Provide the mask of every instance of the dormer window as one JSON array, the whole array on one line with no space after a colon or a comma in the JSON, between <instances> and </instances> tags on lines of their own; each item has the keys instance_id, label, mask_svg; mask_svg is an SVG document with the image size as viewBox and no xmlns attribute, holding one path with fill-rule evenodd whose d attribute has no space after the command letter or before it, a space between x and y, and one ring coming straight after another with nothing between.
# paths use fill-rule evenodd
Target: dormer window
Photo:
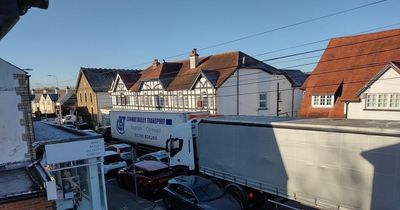
<instances>
[{"instance_id":1,"label":"dormer window","mask_svg":"<svg viewBox=\"0 0 400 210\"><path fill-rule=\"evenodd\" d=\"M334 96L332 95L316 95L312 96L312 105L313 107L322 108L329 108L333 107L334 101Z\"/></svg>"}]
</instances>

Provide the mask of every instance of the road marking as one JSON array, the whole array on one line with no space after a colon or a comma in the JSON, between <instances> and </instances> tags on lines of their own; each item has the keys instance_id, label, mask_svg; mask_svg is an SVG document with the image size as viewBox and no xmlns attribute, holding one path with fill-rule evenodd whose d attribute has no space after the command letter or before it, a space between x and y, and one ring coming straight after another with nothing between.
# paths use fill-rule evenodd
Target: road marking
<instances>
[{"instance_id":1,"label":"road marking","mask_svg":"<svg viewBox=\"0 0 400 210\"><path fill-rule=\"evenodd\" d=\"M157 199L159 200L155 200L154 203L157 203L163 201L163 199Z\"/></svg>"}]
</instances>

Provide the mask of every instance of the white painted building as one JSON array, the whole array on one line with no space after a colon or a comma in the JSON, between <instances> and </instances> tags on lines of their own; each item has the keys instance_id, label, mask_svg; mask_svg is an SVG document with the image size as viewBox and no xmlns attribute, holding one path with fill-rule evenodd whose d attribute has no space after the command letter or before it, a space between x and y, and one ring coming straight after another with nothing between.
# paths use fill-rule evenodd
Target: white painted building
<instances>
[{"instance_id":1,"label":"white painted building","mask_svg":"<svg viewBox=\"0 0 400 210\"><path fill-rule=\"evenodd\" d=\"M400 63L396 62L392 62L387 65L365 85L363 89L359 91L358 96L360 97L360 101L354 102L349 102L347 105L347 117L354 119L369 119L392 120L400 120L400 86L399 88L400 80Z\"/></svg>"},{"instance_id":2,"label":"white painted building","mask_svg":"<svg viewBox=\"0 0 400 210\"><path fill-rule=\"evenodd\" d=\"M39 102L39 108L42 114L55 114L56 112L56 103L59 97L57 93L45 93L41 95Z\"/></svg>"},{"instance_id":3,"label":"white painted building","mask_svg":"<svg viewBox=\"0 0 400 210\"><path fill-rule=\"evenodd\" d=\"M1 59L0 60L0 141L0 169L4 169L21 166L25 166L32 158L32 148L31 144L33 140L33 136L31 118L31 112L29 96L30 94L28 86L29 86L29 78L25 71Z\"/></svg>"},{"instance_id":4,"label":"white painted building","mask_svg":"<svg viewBox=\"0 0 400 210\"><path fill-rule=\"evenodd\" d=\"M300 70L280 70L259 61L241 52L232 52L200 57L194 48L188 60L160 63L156 59L151 66L144 70L136 77L127 77L123 79L118 75L110 88L113 108L124 109L147 110L192 111L208 111L213 114L238 115L296 116L303 92L299 89L306 77Z\"/></svg>"}]
</instances>

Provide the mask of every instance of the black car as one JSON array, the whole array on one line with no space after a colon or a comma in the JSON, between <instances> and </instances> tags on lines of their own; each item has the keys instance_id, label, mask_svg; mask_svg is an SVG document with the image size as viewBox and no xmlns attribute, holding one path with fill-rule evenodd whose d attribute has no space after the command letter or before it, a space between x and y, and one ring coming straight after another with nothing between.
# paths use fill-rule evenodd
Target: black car
<instances>
[{"instance_id":1,"label":"black car","mask_svg":"<svg viewBox=\"0 0 400 210\"><path fill-rule=\"evenodd\" d=\"M169 209L183 210L190 209L217 210L241 210L239 203L232 197L224 192L222 188L214 182L207 179L199 176L192 176L180 176L173 178L168 181L168 185L163 189L163 198L166 208Z\"/></svg>"},{"instance_id":2,"label":"black car","mask_svg":"<svg viewBox=\"0 0 400 210\"><path fill-rule=\"evenodd\" d=\"M101 126L103 127L99 127L96 131L98 133L102 135L103 135L104 141L107 142L111 141L112 140L111 131L111 127L109 126Z\"/></svg>"}]
</instances>

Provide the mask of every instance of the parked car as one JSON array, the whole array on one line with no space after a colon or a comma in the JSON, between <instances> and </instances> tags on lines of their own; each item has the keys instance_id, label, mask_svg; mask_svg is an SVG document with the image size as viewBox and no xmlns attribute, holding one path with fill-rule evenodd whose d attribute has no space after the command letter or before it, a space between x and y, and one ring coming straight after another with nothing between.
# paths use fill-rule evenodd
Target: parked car
<instances>
[{"instance_id":1,"label":"parked car","mask_svg":"<svg viewBox=\"0 0 400 210\"><path fill-rule=\"evenodd\" d=\"M111 126L103 126L99 127L96 131L98 133L102 135L103 135L104 141L107 142L111 141L113 139L111 135Z\"/></svg>"},{"instance_id":2,"label":"parked car","mask_svg":"<svg viewBox=\"0 0 400 210\"><path fill-rule=\"evenodd\" d=\"M105 150L108 151L113 151L119 154L120 154L121 158L125 160L126 161L130 161L132 158L132 147L130 145L121 143L122 144L116 144L108 145Z\"/></svg>"},{"instance_id":3,"label":"parked car","mask_svg":"<svg viewBox=\"0 0 400 210\"><path fill-rule=\"evenodd\" d=\"M83 122L78 122L80 123L76 123L74 124L77 129L80 130L84 130L91 129L89 125L87 123Z\"/></svg>"},{"instance_id":4,"label":"parked car","mask_svg":"<svg viewBox=\"0 0 400 210\"><path fill-rule=\"evenodd\" d=\"M168 153L164 150L160 150L160 151L149 153L138 158L139 161L147 160L151 160L158 161L162 162L168 165L169 165L169 157Z\"/></svg>"},{"instance_id":5,"label":"parked car","mask_svg":"<svg viewBox=\"0 0 400 210\"><path fill-rule=\"evenodd\" d=\"M117 180L120 187L134 191L134 185L135 175L136 172L137 186L138 190L138 194L143 197L156 194L162 190L166 186L168 182L168 178L172 175L171 169L166 165L158 161L141 161L134 164L135 168L135 174L133 169L133 164L127 168L119 170Z\"/></svg>"},{"instance_id":6,"label":"parked car","mask_svg":"<svg viewBox=\"0 0 400 210\"><path fill-rule=\"evenodd\" d=\"M115 173L119 171L119 169L128 167L127 166L127 163L121 158L119 154L113 151L105 151L103 166L104 170L104 174L108 174Z\"/></svg>"},{"instance_id":7,"label":"parked car","mask_svg":"<svg viewBox=\"0 0 400 210\"><path fill-rule=\"evenodd\" d=\"M198 176L190 175L192 176L180 176L170 179L168 183L168 186L164 188L163 193L163 198L165 205L167 209L183 209L181 210L190 209L218 210L240 210L241 208L239 204L233 197L226 193L224 191L221 187L214 182L205 178Z\"/></svg>"},{"instance_id":8,"label":"parked car","mask_svg":"<svg viewBox=\"0 0 400 210\"><path fill-rule=\"evenodd\" d=\"M67 115L62 119L61 120L62 124L74 124L76 121L76 116L74 115Z\"/></svg>"}]
</instances>

